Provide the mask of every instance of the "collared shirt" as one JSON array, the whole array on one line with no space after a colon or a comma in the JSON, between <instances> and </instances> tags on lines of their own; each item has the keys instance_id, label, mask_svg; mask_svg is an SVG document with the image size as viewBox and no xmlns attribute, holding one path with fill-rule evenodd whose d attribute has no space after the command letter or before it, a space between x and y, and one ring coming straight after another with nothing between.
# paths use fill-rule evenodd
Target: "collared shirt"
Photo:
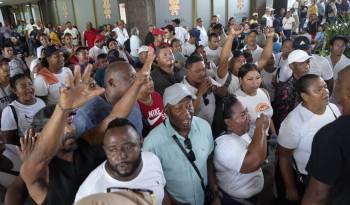
<instances>
[{"instance_id":1,"label":"collared shirt","mask_svg":"<svg viewBox=\"0 0 350 205\"><path fill-rule=\"evenodd\" d=\"M120 29L122 28L117 27L112 30L115 31L117 35L117 41L122 45L124 45L124 42L129 39L129 36L127 30L124 28Z\"/></svg>"},{"instance_id":2,"label":"collared shirt","mask_svg":"<svg viewBox=\"0 0 350 205\"><path fill-rule=\"evenodd\" d=\"M334 80L337 80L338 78L338 73L347 66L350 65L350 59L348 58L343 54L339 60L335 65L333 65L330 55L326 57L326 58L331 66L333 70L333 76Z\"/></svg>"},{"instance_id":3,"label":"collared shirt","mask_svg":"<svg viewBox=\"0 0 350 205\"><path fill-rule=\"evenodd\" d=\"M185 138L180 135L172 126L168 118L165 122L153 129L145 139L143 146L143 150L153 152L160 159L166 180L166 190L177 200L184 203L189 203L193 205L204 205L204 194L199 177L189 161L176 143L172 136L175 135L179 140L183 147L185 148L184 142ZM204 179L205 186L207 183L207 160L214 148L212 133L210 126L206 121L194 116L192 120L191 130L188 135L188 137L191 141L193 151L196 157L195 163Z\"/></svg>"},{"instance_id":4,"label":"collared shirt","mask_svg":"<svg viewBox=\"0 0 350 205\"><path fill-rule=\"evenodd\" d=\"M200 102L200 106L197 114L195 115L205 120L210 124L212 124L215 110L216 105L215 100L215 95L212 93L214 92L207 92L205 96L203 96ZM185 79L181 82L184 84L189 88L190 92L194 95L196 95L198 91L198 89L193 86L184 78ZM211 78L212 84L218 87L221 85Z\"/></svg>"},{"instance_id":5,"label":"collared shirt","mask_svg":"<svg viewBox=\"0 0 350 205\"><path fill-rule=\"evenodd\" d=\"M200 37L201 41L199 41L199 44L205 46L209 45L208 44L208 37L206 29L205 30L204 26L200 27L200 26L195 27L199 30L200 30Z\"/></svg>"},{"instance_id":6,"label":"collared shirt","mask_svg":"<svg viewBox=\"0 0 350 205\"><path fill-rule=\"evenodd\" d=\"M188 57L192 55L192 54L195 50L196 49L196 45L195 44L191 44L187 41L183 44L182 45L182 51L183 55Z\"/></svg>"}]
</instances>

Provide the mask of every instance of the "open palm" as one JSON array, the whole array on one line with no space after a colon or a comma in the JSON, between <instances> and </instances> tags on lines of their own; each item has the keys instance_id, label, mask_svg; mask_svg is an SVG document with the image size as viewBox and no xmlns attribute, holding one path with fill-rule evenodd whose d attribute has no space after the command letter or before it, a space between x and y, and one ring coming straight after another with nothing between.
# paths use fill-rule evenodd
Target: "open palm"
<instances>
[{"instance_id":1,"label":"open palm","mask_svg":"<svg viewBox=\"0 0 350 205\"><path fill-rule=\"evenodd\" d=\"M59 104L62 109L74 109L80 107L88 101L95 96L101 95L105 91L104 88L97 86L93 79L90 77L92 69L92 65L90 63L86 68L82 76L80 72L80 65L76 66L74 70L74 78L71 76L67 76L65 80L65 86L60 89L60 93Z\"/></svg>"}]
</instances>

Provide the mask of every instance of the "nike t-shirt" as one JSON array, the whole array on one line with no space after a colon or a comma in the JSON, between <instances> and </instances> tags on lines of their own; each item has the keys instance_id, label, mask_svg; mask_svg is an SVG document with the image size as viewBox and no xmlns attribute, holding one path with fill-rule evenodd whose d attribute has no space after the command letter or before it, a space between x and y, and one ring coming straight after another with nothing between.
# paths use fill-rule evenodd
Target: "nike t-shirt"
<instances>
[{"instance_id":1,"label":"nike t-shirt","mask_svg":"<svg viewBox=\"0 0 350 205\"><path fill-rule=\"evenodd\" d=\"M147 105L140 101L138 101L144 120L144 125L143 136L147 136L146 135L150 130L154 128L160 124L166 119L166 114L165 116L164 109L163 100L161 96L158 92L154 91L151 95L152 99L152 103L151 105Z\"/></svg>"}]
</instances>

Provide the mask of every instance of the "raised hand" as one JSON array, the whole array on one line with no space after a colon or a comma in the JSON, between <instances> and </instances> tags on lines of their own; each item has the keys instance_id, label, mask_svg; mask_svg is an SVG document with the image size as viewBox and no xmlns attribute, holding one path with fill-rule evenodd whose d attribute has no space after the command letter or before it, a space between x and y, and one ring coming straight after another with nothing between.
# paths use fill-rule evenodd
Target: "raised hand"
<instances>
[{"instance_id":1,"label":"raised hand","mask_svg":"<svg viewBox=\"0 0 350 205\"><path fill-rule=\"evenodd\" d=\"M148 49L148 50L145 62L141 70L139 71L142 72L150 72L152 67L153 61L154 63L155 55L154 50L153 48L149 46Z\"/></svg>"},{"instance_id":2,"label":"raised hand","mask_svg":"<svg viewBox=\"0 0 350 205\"><path fill-rule=\"evenodd\" d=\"M202 82L199 87L197 92L197 96L203 96L206 92L207 94L208 89L212 86L212 83L210 79L208 78Z\"/></svg>"},{"instance_id":3,"label":"raised hand","mask_svg":"<svg viewBox=\"0 0 350 205\"><path fill-rule=\"evenodd\" d=\"M238 36L242 33L244 29L243 26L242 26L238 24L235 24L230 26L230 30L229 34L234 36Z\"/></svg>"},{"instance_id":4,"label":"raised hand","mask_svg":"<svg viewBox=\"0 0 350 205\"><path fill-rule=\"evenodd\" d=\"M92 69L92 65L90 63L85 69L84 73L81 77L80 69L80 65L76 65L74 71L74 78L71 76L67 76L65 80L65 86L60 88L60 96L58 104L60 108L65 110L78 108L95 96L101 95L104 91L104 88L97 86L94 80L90 77Z\"/></svg>"},{"instance_id":5,"label":"raised hand","mask_svg":"<svg viewBox=\"0 0 350 205\"><path fill-rule=\"evenodd\" d=\"M267 27L265 30L266 39L267 38L273 38L275 34L275 32L273 28Z\"/></svg>"},{"instance_id":6,"label":"raised hand","mask_svg":"<svg viewBox=\"0 0 350 205\"><path fill-rule=\"evenodd\" d=\"M22 162L26 161L32 152L34 148L36 139L35 133L33 129L34 128L30 128L26 130L25 133L24 137L21 137L20 140L20 147L18 147L17 151L18 151L20 158Z\"/></svg>"}]
</instances>

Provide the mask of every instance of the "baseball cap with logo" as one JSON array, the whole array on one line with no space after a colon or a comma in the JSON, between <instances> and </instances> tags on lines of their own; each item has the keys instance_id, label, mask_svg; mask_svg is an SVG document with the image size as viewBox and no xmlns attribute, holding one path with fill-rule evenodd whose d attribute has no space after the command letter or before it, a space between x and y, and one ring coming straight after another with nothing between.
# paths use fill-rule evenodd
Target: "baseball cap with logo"
<instances>
[{"instance_id":1,"label":"baseball cap with logo","mask_svg":"<svg viewBox=\"0 0 350 205\"><path fill-rule=\"evenodd\" d=\"M310 48L311 47L310 40L305 36L299 36L295 38L293 42L293 48L296 49L306 50Z\"/></svg>"},{"instance_id":2,"label":"baseball cap with logo","mask_svg":"<svg viewBox=\"0 0 350 205\"><path fill-rule=\"evenodd\" d=\"M183 99L186 97L191 97L192 99L196 99L196 96L192 94L186 85L181 83L177 83L165 89L163 96L163 100L164 106L167 106L168 104L172 105L176 105L177 104Z\"/></svg>"},{"instance_id":3,"label":"baseball cap with logo","mask_svg":"<svg viewBox=\"0 0 350 205\"><path fill-rule=\"evenodd\" d=\"M299 50L295 50L291 52L288 56L288 64L291 64L295 62L304 62L309 59L313 57L311 56L306 52L302 50L298 49Z\"/></svg>"}]
</instances>

